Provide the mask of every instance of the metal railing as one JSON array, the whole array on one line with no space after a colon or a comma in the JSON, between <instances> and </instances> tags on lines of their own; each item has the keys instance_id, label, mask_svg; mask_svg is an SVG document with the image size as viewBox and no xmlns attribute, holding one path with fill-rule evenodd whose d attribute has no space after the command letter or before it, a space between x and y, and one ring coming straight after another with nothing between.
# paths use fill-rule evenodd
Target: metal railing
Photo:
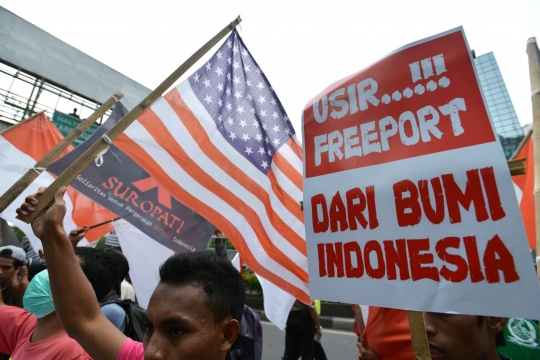
<instances>
[{"instance_id":1,"label":"metal railing","mask_svg":"<svg viewBox=\"0 0 540 360\"><path fill-rule=\"evenodd\" d=\"M58 107L61 100L68 100L73 107L78 109L80 114L85 112L90 114L101 105L48 82L44 80L14 68L9 65L0 62L0 74L8 75L11 79L10 87L0 86L0 120L6 122L14 124L39 112L44 111L50 118ZM22 85L31 86L30 94L15 90L18 85ZM109 116L111 111L109 110L98 122L100 125ZM39 100L45 98L49 100L41 100Z\"/></svg>"}]
</instances>

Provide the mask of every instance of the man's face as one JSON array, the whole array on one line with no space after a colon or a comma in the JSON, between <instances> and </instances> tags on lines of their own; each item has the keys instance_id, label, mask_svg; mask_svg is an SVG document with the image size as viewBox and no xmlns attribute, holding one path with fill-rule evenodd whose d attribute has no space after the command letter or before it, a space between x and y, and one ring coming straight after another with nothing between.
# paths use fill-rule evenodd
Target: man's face
<instances>
[{"instance_id":1,"label":"man's face","mask_svg":"<svg viewBox=\"0 0 540 360\"><path fill-rule=\"evenodd\" d=\"M11 258L0 257L0 286L3 286L11 282L15 273L16 269L14 265L15 260Z\"/></svg>"},{"instance_id":2,"label":"man's face","mask_svg":"<svg viewBox=\"0 0 540 360\"><path fill-rule=\"evenodd\" d=\"M146 360L153 359L216 360L225 358L224 345L224 321L215 326L213 311L205 304L206 294L203 289L192 284L176 284L160 283L153 294L146 313L147 321L146 332L143 343L145 351L144 356Z\"/></svg>"},{"instance_id":3,"label":"man's face","mask_svg":"<svg viewBox=\"0 0 540 360\"><path fill-rule=\"evenodd\" d=\"M487 330L485 323L478 327L477 316L434 313L423 312L424 318L431 356L432 360L469 360L485 359L495 348L494 339L494 335Z\"/></svg>"}]
</instances>

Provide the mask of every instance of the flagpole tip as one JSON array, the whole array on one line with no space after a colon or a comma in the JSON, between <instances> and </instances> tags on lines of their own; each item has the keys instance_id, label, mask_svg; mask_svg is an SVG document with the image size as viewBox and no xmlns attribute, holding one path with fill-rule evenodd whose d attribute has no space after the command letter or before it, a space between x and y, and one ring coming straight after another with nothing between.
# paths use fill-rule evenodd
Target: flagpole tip
<instances>
[{"instance_id":1,"label":"flagpole tip","mask_svg":"<svg viewBox=\"0 0 540 360\"><path fill-rule=\"evenodd\" d=\"M240 24L242 20L240 16L240 14L236 19L232 21L229 25L231 29L231 31L235 29L236 26Z\"/></svg>"}]
</instances>

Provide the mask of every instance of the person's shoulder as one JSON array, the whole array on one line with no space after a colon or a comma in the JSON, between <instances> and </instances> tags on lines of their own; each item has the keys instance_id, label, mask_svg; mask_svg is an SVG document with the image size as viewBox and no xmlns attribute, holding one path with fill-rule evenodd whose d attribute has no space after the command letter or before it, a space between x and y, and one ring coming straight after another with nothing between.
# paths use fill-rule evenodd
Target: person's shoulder
<instances>
[{"instance_id":1,"label":"person's shoulder","mask_svg":"<svg viewBox=\"0 0 540 360\"><path fill-rule=\"evenodd\" d=\"M242 316L242 320L244 320L249 323L255 323L260 322L260 318L259 314L250 307L246 305L244 305L243 313Z\"/></svg>"},{"instance_id":2,"label":"person's shoulder","mask_svg":"<svg viewBox=\"0 0 540 360\"><path fill-rule=\"evenodd\" d=\"M60 335L56 337L34 344L36 345L40 344L43 352L44 358L48 358L45 355L51 356L49 358L73 359L82 360L91 359L87 353L80 345L77 341L73 339L65 332Z\"/></svg>"},{"instance_id":3,"label":"person's shoulder","mask_svg":"<svg viewBox=\"0 0 540 360\"><path fill-rule=\"evenodd\" d=\"M142 360L144 357L144 352L143 343L135 341L127 337L120 350L118 355L117 360Z\"/></svg>"},{"instance_id":4,"label":"person's shoulder","mask_svg":"<svg viewBox=\"0 0 540 360\"><path fill-rule=\"evenodd\" d=\"M116 328L123 332L125 328L126 320L127 313L123 307L115 303L111 303L101 306L102 312L109 321L114 324Z\"/></svg>"},{"instance_id":5,"label":"person's shoulder","mask_svg":"<svg viewBox=\"0 0 540 360\"><path fill-rule=\"evenodd\" d=\"M26 325L26 324L35 325L35 316L24 310L16 306L5 305L0 307L0 315L4 321L0 322L2 324L17 326Z\"/></svg>"},{"instance_id":6,"label":"person's shoulder","mask_svg":"<svg viewBox=\"0 0 540 360\"><path fill-rule=\"evenodd\" d=\"M104 313L108 312L121 313L125 313L125 311L123 307L116 303L108 303L106 304L101 306L101 308Z\"/></svg>"},{"instance_id":7,"label":"person's shoulder","mask_svg":"<svg viewBox=\"0 0 540 360\"><path fill-rule=\"evenodd\" d=\"M0 306L0 312L4 314L17 314L27 313L26 311L18 307L10 305L2 305L4 306Z\"/></svg>"}]
</instances>

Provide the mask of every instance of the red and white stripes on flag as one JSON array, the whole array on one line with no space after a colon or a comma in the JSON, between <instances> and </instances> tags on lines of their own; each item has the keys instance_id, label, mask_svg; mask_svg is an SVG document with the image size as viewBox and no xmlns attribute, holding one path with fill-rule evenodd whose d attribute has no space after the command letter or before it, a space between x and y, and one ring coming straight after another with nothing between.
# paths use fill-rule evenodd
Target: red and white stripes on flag
<instances>
[{"instance_id":1,"label":"red and white stripes on flag","mask_svg":"<svg viewBox=\"0 0 540 360\"><path fill-rule=\"evenodd\" d=\"M266 123L267 118L286 117L276 104L274 111L264 109L265 103L277 104L277 97L270 98L262 89L271 88L266 78L258 84L255 80L249 87L251 72L260 74L260 69L247 60L248 53L235 31L210 61L191 77L156 102L116 140L115 144L136 161L180 201L206 218L224 232L233 243L248 266L255 272L305 303L309 302L306 244L303 217L298 201L302 199L302 174L303 170L301 149L293 136L282 142L278 136L280 130L290 134L282 123ZM220 67L219 60L229 57L231 66L228 83L225 78L228 70ZM199 80L205 84L200 89L210 88L206 94L198 92L196 87ZM210 77L209 73L214 71L219 75L223 74L224 81ZM259 141L259 152L264 158L253 156ZM265 130L262 140L254 140L260 137L261 128ZM204 75L205 67L209 75ZM204 95L206 102L200 101ZM244 71L237 76L239 69ZM244 152L243 144L247 144ZM208 107L215 104L216 108Z\"/></svg>"},{"instance_id":2,"label":"red and white stripes on flag","mask_svg":"<svg viewBox=\"0 0 540 360\"><path fill-rule=\"evenodd\" d=\"M30 169L56 145L64 137L45 114L39 114L33 118L25 121L4 131L0 135L0 195L5 192L23 175ZM116 217L116 215L107 210L69 186L65 198L67 211L64 221L64 226L68 232L78 227L93 225ZM30 225L17 219L15 210L29 194L34 193L42 186L49 186L54 180L54 176L41 169L36 169L40 174L17 199L10 204L0 216L4 219L11 222L21 229L28 237L32 245L36 251L42 248L40 240L34 236ZM86 234L86 240L91 241L97 240L106 233L112 230L112 225L108 224L89 230ZM70 146L60 155L64 154L74 148ZM87 242L83 239L79 245L83 245Z\"/></svg>"}]
</instances>

